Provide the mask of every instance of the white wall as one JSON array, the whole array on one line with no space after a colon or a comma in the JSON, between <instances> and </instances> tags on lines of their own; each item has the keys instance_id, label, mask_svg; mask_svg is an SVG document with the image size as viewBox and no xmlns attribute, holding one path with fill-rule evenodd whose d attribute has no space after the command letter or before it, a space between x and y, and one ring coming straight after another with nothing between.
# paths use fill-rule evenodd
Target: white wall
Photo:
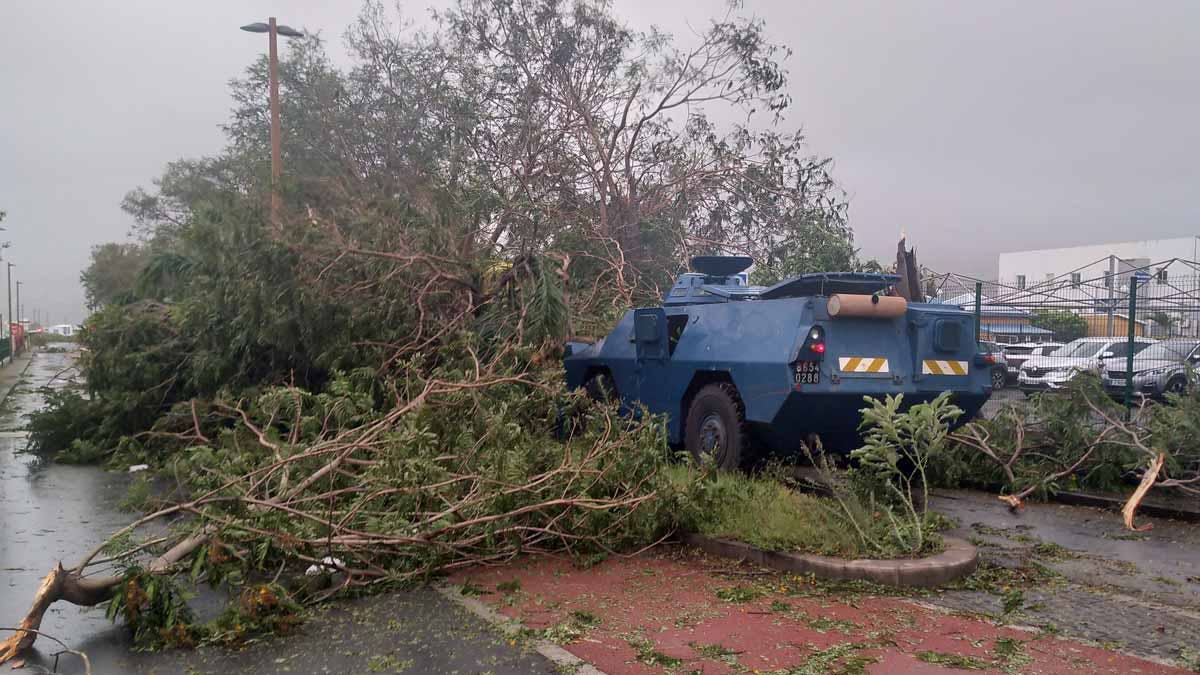
<instances>
[{"instance_id":1,"label":"white wall","mask_svg":"<svg viewBox=\"0 0 1200 675\"><path fill-rule=\"evenodd\" d=\"M1144 259L1151 264L1174 258L1194 261L1200 253L1200 237L1186 237L1182 238L1137 241L1003 253L999 257L999 281L1014 283L1019 275L1025 275L1027 286L1045 281L1048 274L1063 275L1081 267L1082 280L1102 278L1109 268L1108 256L1114 255L1123 260ZM1175 263L1167 267L1169 277L1195 277L1197 272L1184 263Z\"/></svg>"}]
</instances>

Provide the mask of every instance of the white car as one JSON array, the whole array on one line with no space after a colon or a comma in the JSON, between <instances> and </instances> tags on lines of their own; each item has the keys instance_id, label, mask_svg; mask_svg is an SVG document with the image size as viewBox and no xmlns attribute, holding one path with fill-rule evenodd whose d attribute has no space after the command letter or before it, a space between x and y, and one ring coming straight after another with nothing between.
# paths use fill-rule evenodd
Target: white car
<instances>
[{"instance_id":1,"label":"white car","mask_svg":"<svg viewBox=\"0 0 1200 675\"><path fill-rule=\"evenodd\" d=\"M1123 357L1128 354L1129 342L1127 337L1089 337L1075 340L1057 349L1052 355L1028 358L1022 365L1018 377L1018 386L1027 394L1037 391L1053 390L1065 387L1074 377L1083 372L1100 373L1104 367L1103 359ZM1134 342L1134 354L1154 343L1152 339L1137 337Z\"/></svg>"},{"instance_id":2,"label":"white car","mask_svg":"<svg viewBox=\"0 0 1200 675\"><path fill-rule=\"evenodd\" d=\"M1008 368L1009 380L1016 381L1019 375L1020 368L1028 359L1039 356L1046 356L1054 354L1064 344L1056 342L1047 342L1043 343L1024 343L1003 345Z\"/></svg>"}]
</instances>

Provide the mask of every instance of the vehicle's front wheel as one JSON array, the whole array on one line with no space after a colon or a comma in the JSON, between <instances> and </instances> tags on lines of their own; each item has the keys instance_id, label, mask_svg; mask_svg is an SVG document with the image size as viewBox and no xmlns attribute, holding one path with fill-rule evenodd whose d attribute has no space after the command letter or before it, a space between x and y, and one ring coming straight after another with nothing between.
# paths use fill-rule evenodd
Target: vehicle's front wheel
<instances>
[{"instance_id":1,"label":"vehicle's front wheel","mask_svg":"<svg viewBox=\"0 0 1200 675\"><path fill-rule=\"evenodd\" d=\"M994 390L1000 390L1005 387L1007 379L1007 374L1006 370L999 368L992 369L992 386Z\"/></svg>"},{"instance_id":2,"label":"vehicle's front wheel","mask_svg":"<svg viewBox=\"0 0 1200 675\"><path fill-rule=\"evenodd\" d=\"M1164 389L1164 394L1176 394L1183 395L1187 393L1188 385L1187 377L1180 375L1175 375L1167 383Z\"/></svg>"},{"instance_id":3,"label":"vehicle's front wheel","mask_svg":"<svg viewBox=\"0 0 1200 675\"><path fill-rule=\"evenodd\" d=\"M711 384L705 386L696 394L688 410L685 429L685 446L698 463L708 454L716 466L723 470L734 470L740 467L741 461L748 442L748 433L744 423L744 412L735 388L729 384Z\"/></svg>"},{"instance_id":4,"label":"vehicle's front wheel","mask_svg":"<svg viewBox=\"0 0 1200 675\"><path fill-rule=\"evenodd\" d=\"M615 385L611 376L606 372L597 372L588 377L584 385L584 389L591 399L602 402L611 402L617 398L617 393Z\"/></svg>"}]
</instances>

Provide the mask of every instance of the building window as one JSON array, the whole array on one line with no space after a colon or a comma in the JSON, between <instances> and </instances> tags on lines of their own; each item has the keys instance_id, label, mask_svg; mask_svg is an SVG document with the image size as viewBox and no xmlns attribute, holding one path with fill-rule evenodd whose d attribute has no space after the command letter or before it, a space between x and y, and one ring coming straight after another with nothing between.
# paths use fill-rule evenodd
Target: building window
<instances>
[{"instance_id":1,"label":"building window","mask_svg":"<svg viewBox=\"0 0 1200 675\"><path fill-rule=\"evenodd\" d=\"M1077 272L1073 272L1071 275L1071 282L1073 286L1078 287L1081 285L1081 273Z\"/></svg>"},{"instance_id":2,"label":"building window","mask_svg":"<svg viewBox=\"0 0 1200 675\"><path fill-rule=\"evenodd\" d=\"M1167 280L1168 273L1166 268L1161 268L1163 269L1158 270L1156 275L1158 284L1166 284Z\"/></svg>"},{"instance_id":3,"label":"building window","mask_svg":"<svg viewBox=\"0 0 1200 675\"><path fill-rule=\"evenodd\" d=\"M1026 289L1026 279L1025 275L1017 275L1016 280L1016 284L1018 289Z\"/></svg>"}]
</instances>

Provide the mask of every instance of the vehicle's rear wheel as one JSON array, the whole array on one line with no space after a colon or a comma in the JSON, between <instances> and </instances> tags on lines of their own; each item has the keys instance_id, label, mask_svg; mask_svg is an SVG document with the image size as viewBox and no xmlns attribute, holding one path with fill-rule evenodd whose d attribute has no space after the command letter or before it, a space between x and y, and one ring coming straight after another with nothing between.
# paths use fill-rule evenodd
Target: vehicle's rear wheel
<instances>
[{"instance_id":1,"label":"vehicle's rear wheel","mask_svg":"<svg viewBox=\"0 0 1200 675\"><path fill-rule=\"evenodd\" d=\"M1164 389L1164 394L1170 394L1172 393L1182 395L1187 393L1188 386L1188 382L1186 377L1179 375L1172 377L1167 383Z\"/></svg>"},{"instance_id":2,"label":"vehicle's rear wheel","mask_svg":"<svg viewBox=\"0 0 1200 675\"><path fill-rule=\"evenodd\" d=\"M1006 384L1007 376L1006 370L999 368L993 369L991 374L992 386L994 390L999 390L1004 388Z\"/></svg>"},{"instance_id":3,"label":"vehicle's rear wheel","mask_svg":"<svg viewBox=\"0 0 1200 675\"><path fill-rule=\"evenodd\" d=\"M743 408L735 388L729 384L710 384L703 387L694 397L688 410L685 429L685 446L698 463L709 454L715 465L722 470L734 470L740 467L741 461L748 444L748 432L745 426Z\"/></svg>"},{"instance_id":4,"label":"vehicle's rear wheel","mask_svg":"<svg viewBox=\"0 0 1200 675\"><path fill-rule=\"evenodd\" d=\"M615 400L617 396L616 388L612 378L607 372L596 372L589 376L584 385L584 389L590 398L597 401L608 402Z\"/></svg>"}]
</instances>

